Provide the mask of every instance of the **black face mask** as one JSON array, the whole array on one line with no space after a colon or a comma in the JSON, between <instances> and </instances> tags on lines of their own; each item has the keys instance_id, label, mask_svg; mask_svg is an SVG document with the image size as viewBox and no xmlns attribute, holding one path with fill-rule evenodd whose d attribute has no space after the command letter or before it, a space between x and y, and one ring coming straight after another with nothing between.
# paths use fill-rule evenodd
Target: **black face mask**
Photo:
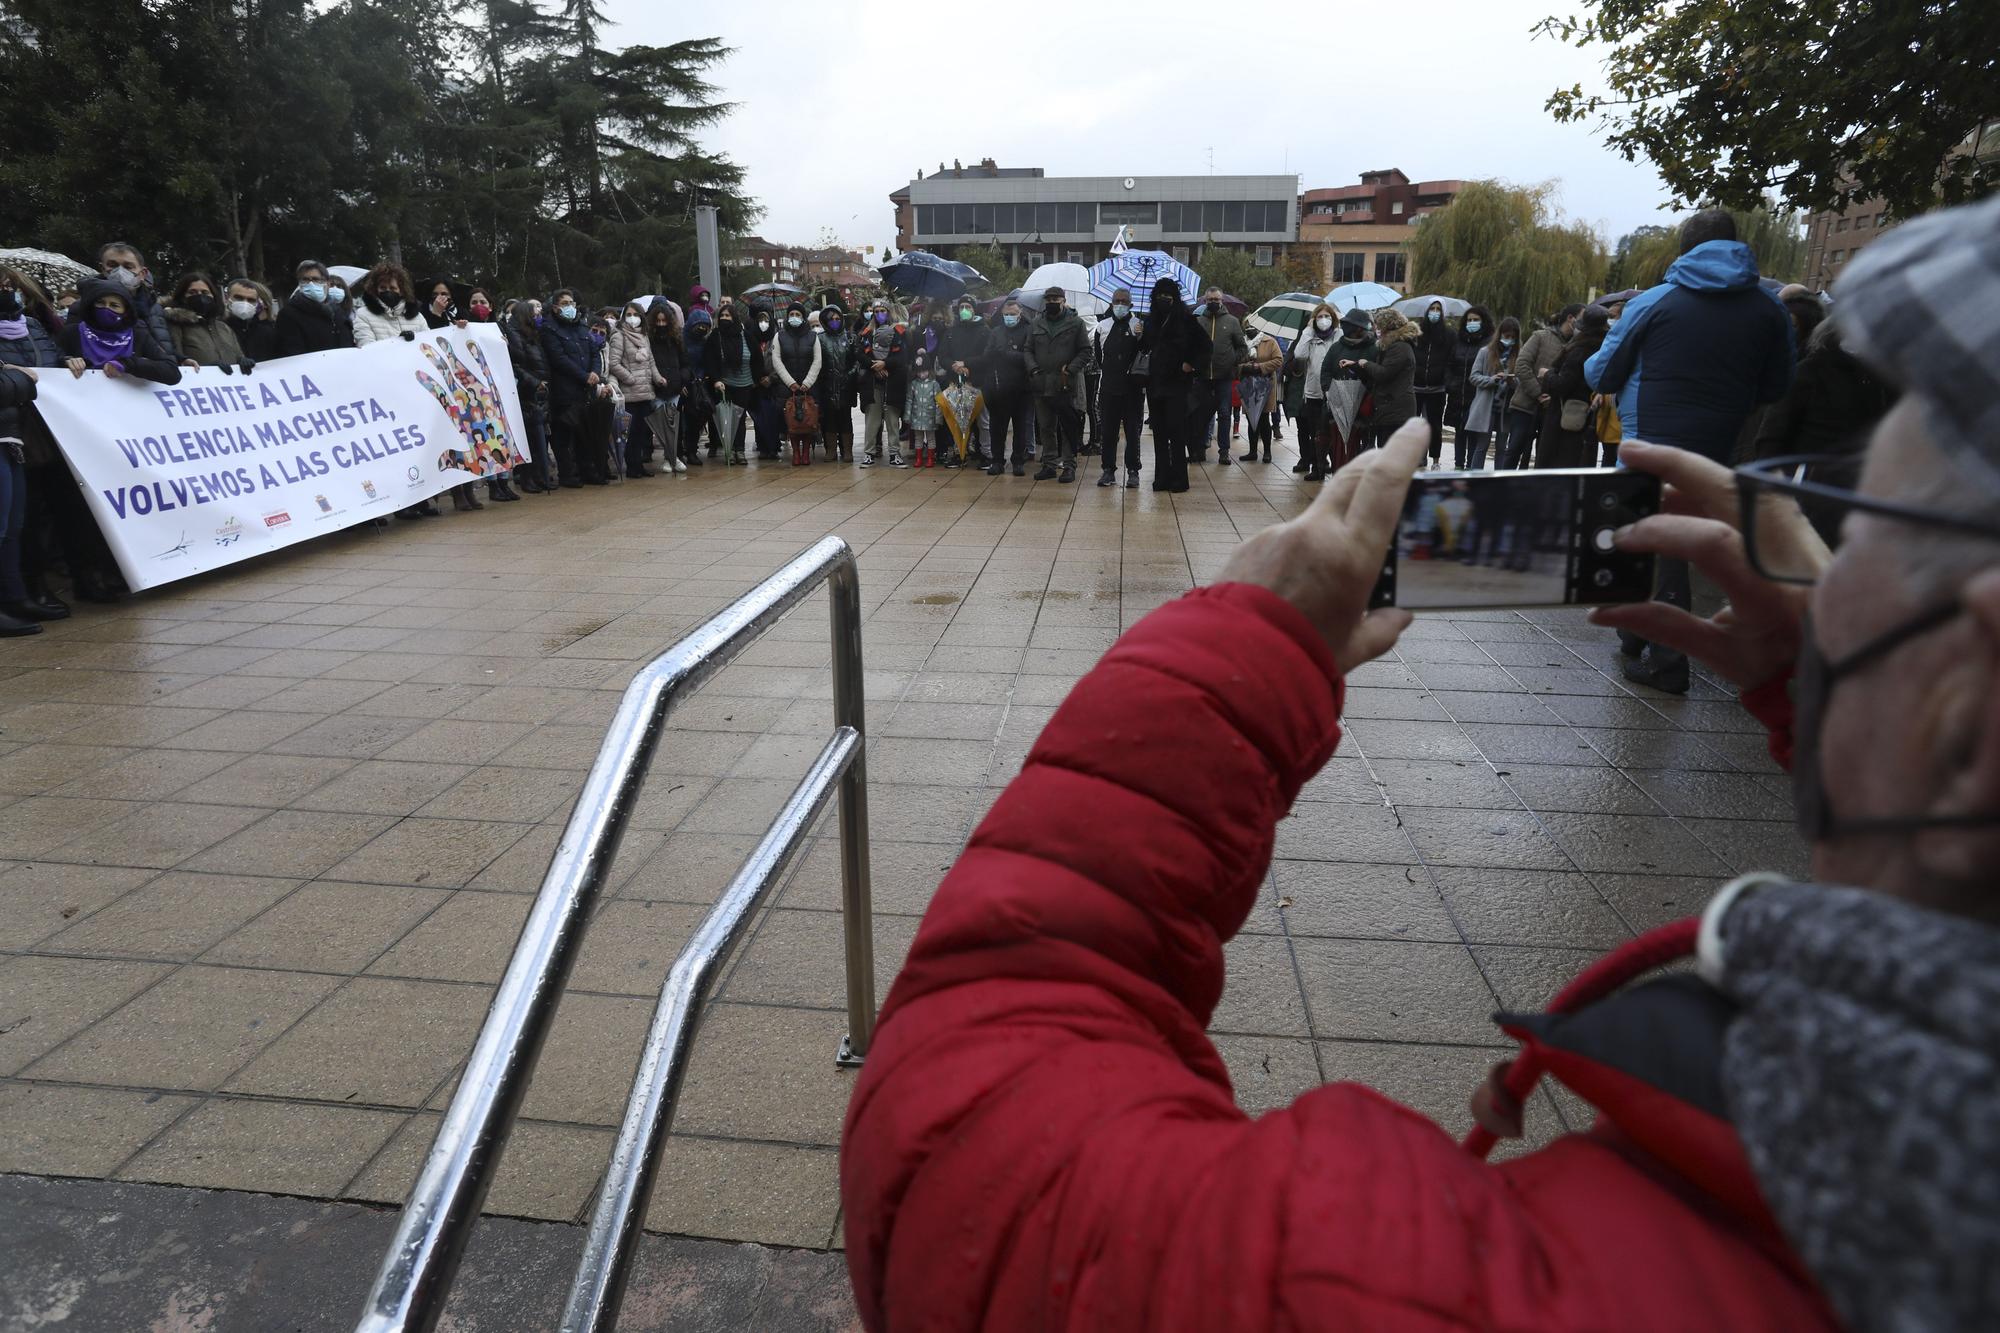
<instances>
[{"instance_id":1,"label":"black face mask","mask_svg":"<svg viewBox=\"0 0 2000 1333\"><path fill-rule=\"evenodd\" d=\"M191 294L186 299L186 307L203 320L212 317L217 308L215 298L207 294Z\"/></svg>"},{"instance_id":2,"label":"black face mask","mask_svg":"<svg viewBox=\"0 0 2000 1333\"><path fill-rule=\"evenodd\" d=\"M1804 838L1814 841L1838 834L1905 831L1941 827L1985 827L2000 823L2000 814L1931 817L1919 815L1840 819L1832 808L1821 769L1821 735L1832 693L1842 678L1853 675L1907 643L1953 620L1964 610L1956 601L1933 608L1888 630L1835 662L1828 660L1818 642L1811 620L1806 620L1792 685L1794 712L1792 773L1797 827Z\"/></svg>"},{"instance_id":3,"label":"black face mask","mask_svg":"<svg viewBox=\"0 0 2000 1333\"><path fill-rule=\"evenodd\" d=\"M0 291L0 318L12 319L20 315L24 308L24 303L20 292L12 290Z\"/></svg>"}]
</instances>

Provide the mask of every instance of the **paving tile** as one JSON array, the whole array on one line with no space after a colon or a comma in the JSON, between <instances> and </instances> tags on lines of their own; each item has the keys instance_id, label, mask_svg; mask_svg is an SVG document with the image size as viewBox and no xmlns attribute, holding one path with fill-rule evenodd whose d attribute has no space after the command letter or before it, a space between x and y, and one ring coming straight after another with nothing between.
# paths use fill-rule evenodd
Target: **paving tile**
<instances>
[{"instance_id":1,"label":"paving tile","mask_svg":"<svg viewBox=\"0 0 2000 1333\"><path fill-rule=\"evenodd\" d=\"M147 868L112 867L43 862L19 865L0 873L0 939L17 948L28 948L80 920L155 877L158 872Z\"/></svg>"},{"instance_id":2,"label":"paving tile","mask_svg":"<svg viewBox=\"0 0 2000 1333\"><path fill-rule=\"evenodd\" d=\"M1590 745L1587 737L1580 731L1564 726L1470 723L1462 729L1480 755L1498 767L1511 767L1514 763L1571 766L1599 765L1607 762Z\"/></svg>"},{"instance_id":3,"label":"paving tile","mask_svg":"<svg viewBox=\"0 0 2000 1333\"><path fill-rule=\"evenodd\" d=\"M205 962L243 966L347 974L357 974L427 916L450 895L444 890L319 881L309 882L202 954Z\"/></svg>"},{"instance_id":4,"label":"paving tile","mask_svg":"<svg viewBox=\"0 0 2000 1333\"><path fill-rule=\"evenodd\" d=\"M521 1112L528 1117L568 1123L614 1126L620 1123L656 1002L649 998L596 995L570 992L561 999Z\"/></svg>"},{"instance_id":5,"label":"paving tile","mask_svg":"<svg viewBox=\"0 0 2000 1333\"><path fill-rule=\"evenodd\" d=\"M367 760L355 764L292 802L293 808L390 815L408 815L430 802L474 770L466 766L415 761Z\"/></svg>"},{"instance_id":6,"label":"paving tile","mask_svg":"<svg viewBox=\"0 0 2000 1333\"><path fill-rule=\"evenodd\" d=\"M8 1128L0 1138L0 1171L55 1176L105 1177L191 1107L198 1099L147 1091L16 1082L0 1084L0 1119Z\"/></svg>"},{"instance_id":7,"label":"paving tile","mask_svg":"<svg viewBox=\"0 0 2000 1333\"><path fill-rule=\"evenodd\" d=\"M228 765L192 784L180 796L181 800L241 806L260 806L276 809L289 806L352 767L356 760L340 757L297 755L259 754L245 757L227 756Z\"/></svg>"},{"instance_id":8,"label":"paving tile","mask_svg":"<svg viewBox=\"0 0 2000 1333\"><path fill-rule=\"evenodd\" d=\"M839 1209L838 1154L831 1149L672 1135L663 1149L657 1186L645 1223L646 1229L659 1232L815 1248L823 1246Z\"/></svg>"},{"instance_id":9,"label":"paving tile","mask_svg":"<svg viewBox=\"0 0 2000 1333\"><path fill-rule=\"evenodd\" d=\"M46 855L90 831L106 827L144 807L135 802L63 797L31 797L8 804L5 811L8 856L29 860Z\"/></svg>"},{"instance_id":10,"label":"paving tile","mask_svg":"<svg viewBox=\"0 0 2000 1333\"><path fill-rule=\"evenodd\" d=\"M1719 877L1685 877L1664 875L1595 873L1590 878L1597 889L1635 931L1642 931L1698 913L1725 881Z\"/></svg>"},{"instance_id":11,"label":"paving tile","mask_svg":"<svg viewBox=\"0 0 2000 1333\"><path fill-rule=\"evenodd\" d=\"M120 864L162 868L174 866L268 815L264 809L182 802L160 802L146 805L124 818L74 838L48 853L53 858L99 864Z\"/></svg>"},{"instance_id":12,"label":"paving tile","mask_svg":"<svg viewBox=\"0 0 2000 1333\"><path fill-rule=\"evenodd\" d=\"M27 1068L30 1077L101 1084L204 1091L214 1089L334 989L338 979L298 973L195 966L178 971Z\"/></svg>"},{"instance_id":13,"label":"paving tile","mask_svg":"<svg viewBox=\"0 0 2000 1333\"><path fill-rule=\"evenodd\" d=\"M298 887L298 881L267 878L174 872L162 875L50 939L41 946L48 951L184 961L193 959Z\"/></svg>"},{"instance_id":14,"label":"paving tile","mask_svg":"<svg viewBox=\"0 0 2000 1333\"><path fill-rule=\"evenodd\" d=\"M171 798L198 799L183 794L216 772L243 761L241 756L231 752L152 749L142 750L83 774L56 790L57 794L137 801L157 801ZM247 804L227 800L224 804Z\"/></svg>"},{"instance_id":15,"label":"paving tile","mask_svg":"<svg viewBox=\"0 0 2000 1333\"><path fill-rule=\"evenodd\" d=\"M685 1133L836 1147L854 1075L836 1068L833 1057L845 1028L844 1018L835 1012L718 1003L711 1009L700 1030L677 1110L676 1129Z\"/></svg>"},{"instance_id":16,"label":"paving tile","mask_svg":"<svg viewBox=\"0 0 2000 1333\"><path fill-rule=\"evenodd\" d=\"M413 818L400 821L326 871L329 878L364 882L389 883L448 888L465 885L530 831L526 824Z\"/></svg>"},{"instance_id":17,"label":"paving tile","mask_svg":"<svg viewBox=\"0 0 2000 1333\"><path fill-rule=\"evenodd\" d=\"M316 878L395 823L393 817L281 809L187 862L182 868L217 873L237 873L303 878Z\"/></svg>"},{"instance_id":18,"label":"paving tile","mask_svg":"<svg viewBox=\"0 0 2000 1333\"><path fill-rule=\"evenodd\" d=\"M920 915L927 908L938 887L956 860L960 849L945 844L870 841L870 899L876 914ZM784 907L839 911L842 904L841 854L838 839L830 827L823 836L808 843L778 901Z\"/></svg>"},{"instance_id":19,"label":"paving tile","mask_svg":"<svg viewBox=\"0 0 2000 1333\"><path fill-rule=\"evenodd\" d=\"M1371 765L1385 795L1395 805L1450 806L1479 809L1517 809L1523 804L1497 775L1491 765L1482 760L1440 761L1395 760L1374 760Z\"/></svg>"},{"instance_id":20,"label":"paving tile","mask_svg":"<svg viewBox=\"0 0 2000 1333\"><path fill-rule=\"evenodd\" d=\"M1449 722L1405 722L1356 719L1348 723L1348 733L1360 752L1370 759L1477 760L1481 754L1463 728Z\"/></svg>"},{"instance_id":21,"label":"paving tile","mask_svg":"<svg viewBox=\"0 0 2000 1333\"><path fill-rule=\"evenodd\" d=\"M119 1171L117 1178L213 1188L325 1196L337 1190L395 1131L404 1117L381 1110L218 1098L210 1100L171 1128Z\"/></svg>"},{"instance_id":22,"label":"paving tile","mask_svg":"<svg viewBox=\"0 0 2000 1333\"><path fill-rule=\"evenodd\" d=\"M1345 1041L1321 1041L1317 1046L1329 1082L1351 1082L1365 1085L1426 1116L1455 1138L1472 1128L1470 1101L1475 1090L1484 1083L1494 1065L1507 1057L1508 1051L1474 1046ZM1533 1119L1536 1108L1531 1106L1527 1114Z\"/></svg>"},{"instance_id":23,"label":"paving tile","mask_svg":"<svg viewBox=\"0 0 2000 1333\"><path fill-rule=\"evenodd\" d=\"M0 795L35 795L52 791L75 779L100 772L108 765L131 754L128 748L111 745L78 745L45 742L26 745L0 758ZM10 679L5 686L11 691L17 684Z\"/></svg>"},{"instance_id":24,"label":"paving tile","mask_svg":"<svg viewBox=\"0 0 2000 1333\"><path fill-rule=\"evenodd\" d=\"M225 1085L229 1091L279 1097L419 1107L469 1052L491 997L488 988L366 977L353 979L282 1036ZM341 1184L359 1169L358 1162Z\"/></svg>"},{"instance_id":25,"label":"paving tile","mask_svg":"<svg viewBox=\"0 0 2000 1333\"><path fill-rule=\"evenodd\" d=\"M1662 817L1563 813L1554 812L1541 816L1549 832L1582 870L1630 873L1697 874L1727 875L1729 868L1677 821Z\"/></svg>"},{"instance_id":26,"label":"paving tile","mask_svg":"<svg viewBox=\"0 0 2000 1333\"><path fill-rule=\"evenodd\" d=\"M1546 812L1608 813L1658 815L1662 811L1656 801L1618 769L1567 764L1553 765L1508 762L1498 766L1512 792L1532 811Z\"/></svg>"},{"instance_id":27,"label":"paving tile","mask_svg":"<svg viewBox=\"0 0 2000 1333\"><path fill-rule=\"evenodd\" d=\"M17 956L0 960L0 1074L13 1074L165 976L168 968L156 965L100 959Z\"/></svg>"},{"instance_id":28,"label":"paving tile","mask_svg":"<svg viewBox=\"0 0 2000 1333\"><path fill-rule=\"evenodd\" d=\"M594 1198L612 1148L613 1131L521 1120L513 1127L483 1206L484 1214L554 1221L574 1221ZM442 1117L429 1112L410 1116L356 1179L339 1191L339 1197L400 1206L408 1196Z\"/></svg>"},{"instance_id":29,"label":"paving tile","mask_svg":"<svg viewBox=\"0 0 2000 1333\"><path fill-rule=\"evenodd\" d=\"M1416 857L1396 811L1387 807L1299 801L1278 825L1275 840L1276 856L1296 860L1354 861L1398 865L1412 863Z\"/></svg>"},{"instance_id":30,"label":"paving tile","mask_svg":"<svg viewBox=\"0 0 2000 1333\"><path fill-rule=\"evenodd\" d=\"M1492 811L1406 806L1398 812L1424 861L1434 866L1495 867L1560 870L1574 868L1564 850L1544 830L1539 816L1517 811Z\"/></svg>"},{"instance_id":31,"label":"paving tile","mask_svg":"<svg viewBox=\"0 0 2000 1333\"><path fill-rule=\"evenodd\" d=\"M1758 778L1749 774L1668 770L1662 771L1634 770L1629 776L1670 814L1703 819L1789 821L1794 813L1791 801L1773 790Z\"/></svg>"},{"instance_id":32,"label":"paving tile","mask_svg":"<svg viewBox=\"0 0 2000 1333\"><path fill-rule=\"evenodd\" d=\"M1465 939L1473 943L1533 944L1609 948L1623 942L1632 933L1624 919L1595 887L1591 878L1582 874L1542 870L1440 867L1437 872L1439 889Z\"/></svg>"},{"instance_id":33,"label":"paving tile","mask_svg":"<svg viewBox=\"0 0 2000 1333\"><path fill-rule=\"evenodd\" d=\"M1280 936L1243 934L1230 941L1224 948L1226 984L1223 996L1208 1024L1211 1032L1302 1037L1310 1034L1309 1022L1290 943Z\"/></svg>"},{"instance_id":34,"label":"paving tile","mask_svg":"<svg viewBox=\"0 0 2000 1333\"><path fill-rule=\"evenodd\" d=\"M1455 941L1460 938L1426 869L1419 865L1375 865L1278 860L1274 864L1275 886L1266 890L1265 897L1274 899L1282 916L1283 929L1294 937L1314 936Z\"/></svg>"},{"instance_id":35,"label":"paving tile","mask_svg":"<svg viewBox=\"0 0 2000 1333\"><path fill-rule=\"evenodd\" d=\"M756 925L754 934L741 947L721 993L732 1001L843 1009L846 1003L845 922L840 912L779 909L771 911ZM873 964L877 1007L883 1001L906 956L916 930L917 917L877 915L872 918Z\"/></svg>"},{"instance_id":36,"label":"paving tile","mask_svg":"<svg viewBox=\"0 0 2000 1333\"><path fill-rule=\"evenodd\" d=\"M1237 1105L1252 1116L1283 1107L1321 1082L1318 1063L1310 1041L1268 1036L1230 1035L1213 1038L1228 1069Z\"/></svg>"},{"instance_id":37,"label":"paving tile","mask_svg":"<svg viewBox=\"0 0 2000 1333\"><path fill-rule=\"evenodd\" d=\"M1293 941L1315 1036L1393 1041L1492 1044L1506 1041L1489 1023L1494 998L1462 945L1368 940L1297 939Z\"/></svg>"}]
</instances>

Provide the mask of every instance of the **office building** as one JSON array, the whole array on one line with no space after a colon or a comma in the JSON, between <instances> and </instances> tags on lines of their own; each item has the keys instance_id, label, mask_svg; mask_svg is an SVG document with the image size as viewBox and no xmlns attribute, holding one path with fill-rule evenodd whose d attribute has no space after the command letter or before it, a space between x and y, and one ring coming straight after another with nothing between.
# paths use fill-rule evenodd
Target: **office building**
<instances>
[{"instance_id":1,"label":"office building","mask_svg":"<svg viewBox=\"0 0 2000 1333\"><path fill-rule=\"evenodd\" d=\"M1449 204L1465 185L1460 179L1412 183L1399 168L1363 172L1359 184L1306 191L1301 197L1297 243L1293 253L1303 250L1319 259L1324 289L1352 282L1377 282L1409 293L1407 245L1412 222Z\"/></svg>"}]
</instances>

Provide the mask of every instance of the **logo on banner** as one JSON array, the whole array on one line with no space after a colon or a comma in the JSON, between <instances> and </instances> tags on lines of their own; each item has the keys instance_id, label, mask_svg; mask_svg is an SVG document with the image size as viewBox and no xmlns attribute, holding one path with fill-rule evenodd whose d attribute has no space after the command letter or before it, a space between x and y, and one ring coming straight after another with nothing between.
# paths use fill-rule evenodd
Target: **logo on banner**
<instances>
[{"instance_id":1,"label":"logo on banner","mask_svg":"<svg viewBox=\"0 0 2000 1333\"><path fill-rule=\"evenodd\" d=\"M422 474L417 466L412 465L406 469L406 476L409 483L415 485L420 483Z\"/></svg>"},{"instance_id":2,"label":"logo on banner","mask_svg":"<svg viewBox=\"0 0 2000 1333\"><path fill-rule=\"evenodd\" d=\"M242 538L244 531L241 521L232 514L224 523L215 530L214 541L216 546L225 548L234 545Z\"/></svg>"},{"instance_id":3,"label":"logo on banner","mask_svg":"<svg viewBox=\"0 0 2000 1333\"><path fill-rule=\"evenodd\" d=\"M158 560L170 559L188 554L190 545L186 539L186 534L184 529L180 534L176 544L158 553L154 558Z\"/></svg>"},{"instance_id":4,"label":"logo on banner","mask_svg":"<svg viewBox=\"0 0 2000 1333\"><path fill-rule=\"evenodd\" d=\"M360 484L364 492L370 501L378 500L380 497L371 479L362 479Z\"/></svg>"},{"instance_id":5,"label":"logo on banner","mask_svg":"<svg viewBox=\"0 0 2000 1333\"><path fill-rule=\"evenodd\" d=\"M264 514L263 520L267 530L278 530L290 526L292 519L288 511L282 510L268 512Z\"/></svg>"},{"instance_id":6,"label":"logo on banner","mask_svg":"<svg viewBox=\"0 0 2000 1333\"><path fill-rule=\"evenodd\" d=\"M331 513L333 510L333 506L327 497L323 494L315 494L314 499L319 508L322 513Z\"/></svg>"}]
</instances>

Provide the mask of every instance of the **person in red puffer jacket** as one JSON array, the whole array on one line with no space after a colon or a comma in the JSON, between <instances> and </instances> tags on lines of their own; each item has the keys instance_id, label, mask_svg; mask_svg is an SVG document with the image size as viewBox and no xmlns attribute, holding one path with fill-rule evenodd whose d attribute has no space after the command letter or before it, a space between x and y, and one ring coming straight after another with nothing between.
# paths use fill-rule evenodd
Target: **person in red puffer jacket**
<instances>
[{"instance_id":1,"label":"person in red puffer jacket","mask_svg":"<svg viewBox=\"0 0 2000 1333\"><path fill-rule=\"evenodd\" d=\"M1784 497L1782 476L1729 471L1684 451L1639 445L1626 460L1670 482L1670 511L1621 532L1620 546L1694 560L1734 604L1708 621L1657 602L1599 612L1595 618L1695 652L1773 728L1773 754L1795 761L1817 885L1749 875L1722 890L1701 918L1651 931L1581 975L1544 1013L1501 1016L1523 1052L1474 1098L1479 1129L1461 1146L1424 1117L1360 1085L1329 1084L1255 1120L1240 1110L1206 1028L1224 987L1222 945L1244 922L1270 861L1276 822L1338 743L1343 673L1391 648L1409 616L1365 607L1428 431L1420 420L1336 475L1305 515L1246 541L1216 586L1195 591L1137 624L1074 689L939 890L889 998L847 1115L841 1167L847 1255L862 1322L871 1329L1901 1330L2000 1327L2000 936L1991 870L2000 838L2000 430L2000 379L1979 350L2000 334L2000 200L1904 224L1850 273L1836 314L1908 396L1878 431L1841 551L1830 555ZM1520 1101L1545 1070L1598 1109L1596 1126L1504 1163L1483 1160L1495 1134L1518 1133ZM1737 485L1778 485L1752 550L1733 526ZM1653 965L1692 952L1696 971L1640 981ZM1781 567L1817 588L1770 583ZM1945 303L1978 326L1938 318Z\"/></svg>"}]
</instances>

